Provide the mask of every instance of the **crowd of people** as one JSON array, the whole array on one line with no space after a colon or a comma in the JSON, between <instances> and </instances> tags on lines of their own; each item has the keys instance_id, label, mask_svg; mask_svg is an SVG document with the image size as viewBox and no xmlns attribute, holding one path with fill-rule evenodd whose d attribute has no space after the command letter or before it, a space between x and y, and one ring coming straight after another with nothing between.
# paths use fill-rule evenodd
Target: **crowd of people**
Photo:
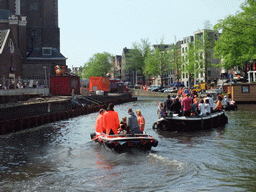
<instances>
[{"instance_id":1,"label":"crowd of people","mask_svg":"<svg viewBox=\"0 0 256 192\"><path fill-rule=\"evenodd\" d=\"M165 102L163 102L159 103L157 111L158 117L161 118L166 116L169 111L173 114L177 114L180 116L206 116L211 114L212 113L220 111L224 108L235 104L236 103L232 99L227 97L228 96L217 95L217 101L214 103L213 99L209 93L207 93L206 97L199 99L197 93L192 91L192 90L185 88L181 89L179 89L179 91L176 97L177 98L172 98L168 95Z\"/></svg>"},{"instance_id":2,"label":"crowd of people","mask_svg":"<svg viewBox=\"0 0 256 192\"><path fill-rule=\"evenodd\" d=\"M107 110L101 109L99 110L99 114L96 120L95 127L96 134L97 133L105 133L109 135L118 134L135 134L142 133L144 132L145 124L145 120L140 110L136 110L136 116L135 114L131 108L128 109L128 113L127 117L123 117L120 123L119 121L119 117L118 113L114 110L114 104L110 103L108 106Z\"/></svg>"},{"instance_id":3,"label":"crowd of people","mask_svg":"<svg viewBox=\"0 0 256 192\"><path fill-rule=\"evenodd\" d=\"M221 95L217 95L217 100L215 103L209 93L203 98L199 99L198 95L194 92L188 89L183 89L181 93L180 91L175 98L174 98L169 95L167 95L166 101L159 103L158 107L157 112L159 118L166 117L168 113L174 114L178 114L178 116L201 116L201 117L209 115L212 113L220 111L226 106L236 104L233 100ZM96 121L95 128L96 133L105 133L109 135L114 134L130 134L143 133L145 126L145 120L140 110L136 110L136 115L130 107L128 110L128 115L122 118L120 123L118 113L114 109L114 104L110 103L106 111L103 109L99 109L99 114Z\"/></svg>"},{"instance_id":4,"label":"crowd of people","mask_svg":"<svg viewBox=\"0 0 256 192\"><path fill-rule=\"evenodd\" d=\"M41 84L37 82L32 84L33 85L29 86L29 83L23 82L18 82L16 85L15 81L12 81L9 85L6 83L1 84L0 82L0 89L5 89L3 90L12 89L17 89L32 88L41 88L46 87L45 85L41 85Z\"/></svg>"}]
</instances>

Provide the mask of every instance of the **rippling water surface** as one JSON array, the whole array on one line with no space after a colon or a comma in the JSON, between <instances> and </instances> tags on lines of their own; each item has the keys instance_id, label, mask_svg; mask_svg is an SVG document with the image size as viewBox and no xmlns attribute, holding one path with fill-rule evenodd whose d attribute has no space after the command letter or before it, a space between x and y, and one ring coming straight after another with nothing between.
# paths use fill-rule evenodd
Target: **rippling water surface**
<instances>
[{"instance_id":1,"label":"rippling water surface","mask_svg":"<svg viewBox=\"0 0 256 192\"><path fill-rule=\"evenodd\" d=\"M146 132L158 139L159 145L148 152L136 151L120 154L111 152L94 142L90 141L90 133L93 132L97 113L92 114L54 123L26 131L5 136L1 136L0 141L0 191L256 191L256 156L255 149L256 141L255 137L256 129L256 105L239 105L239 111L226 112L230 122L223 128L216 128L212 130L188 133L168 132L153 131L152 126L157 119L156 110L157 106L154 98L146 98L140 97L138 101L115 106L115 110L119 113L119 117L127 116L127 110L130 106L133 110L140 109L146 120Z\"/></svg>"}]
</instances>

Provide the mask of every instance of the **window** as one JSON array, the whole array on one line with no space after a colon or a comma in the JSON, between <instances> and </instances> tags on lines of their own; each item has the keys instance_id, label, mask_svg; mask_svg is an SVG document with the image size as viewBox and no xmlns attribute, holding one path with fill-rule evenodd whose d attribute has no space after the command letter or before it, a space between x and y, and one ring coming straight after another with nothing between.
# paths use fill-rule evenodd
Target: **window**
<instances>
[{"instance_id":1,"label":"window","mask_svg":"<svg viewBox=\"0 0 256 192\"><path fill-rule=\"evenodd\" d=\"M250 91L249 86L242 86L242 93L250 93Z\"/></svg>"},{"instance_id":2,"label":"window","mask_svg":"<svg viewBox=\"0 0 256 192\"><path fill-rule=\"evenodd\" d=\"M42 55L49 55L47 56L52 55L52 48L50 47L43 47L42 50Z\"/></svg>"}]
</instances>

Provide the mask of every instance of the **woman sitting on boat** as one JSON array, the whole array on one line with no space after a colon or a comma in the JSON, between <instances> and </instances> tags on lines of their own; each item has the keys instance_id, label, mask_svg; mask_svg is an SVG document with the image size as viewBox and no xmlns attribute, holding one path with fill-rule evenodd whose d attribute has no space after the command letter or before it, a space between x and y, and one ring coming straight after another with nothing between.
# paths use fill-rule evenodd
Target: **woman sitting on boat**
<instances>
[{"instance_id":1,"label":"woman sitting on boat","mask_svg":"<svg viewBox=\"0 0 256 192\"><path fill-rule=\"evenodd\" d=\"M223 111L222 110L222 104L221 100L222 102L222 98L219 94L217 97L217 101L216 106L213 110L215 112Z\"/></svg>"},{"instance_id":2,"label":"woman sitting on boat","mask_svg":"<svg viewBox=\"0 0 256 192\"><path fill-rule=\"evenodd\" d=\"M163 117L165 117L164 107L162 102L160 102L158 107L157 112L159 119Z\"/></svg>"},{"instance_id":3,"label":"woman sitting on boat","mask_svg":"<svg viewBox=\"0 0 256 192\"><path fill-rule=\"evenodd\" d=\"M127 132L127 118L125 117L123 117L120 123L120 126L117 131L119 135L120 134L126 134Z\"/></svg>"}]
</instances>

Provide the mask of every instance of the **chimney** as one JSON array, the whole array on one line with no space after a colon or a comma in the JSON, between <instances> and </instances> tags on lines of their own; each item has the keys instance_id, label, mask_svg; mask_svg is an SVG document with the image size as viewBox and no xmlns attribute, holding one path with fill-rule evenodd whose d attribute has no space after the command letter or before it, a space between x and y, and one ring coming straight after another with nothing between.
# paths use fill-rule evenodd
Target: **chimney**
<instances>
[{"instance_id":1,"label":"chimney","mask_svg":"<svg viewBox=\"0 0 256 192\"><path fill-rule=\"evenodd\" d=\"M15 14L18 15L22 15L20 13L21 7L20 0L16 0L15 5Z\"/></svg>"}]
</instances>

